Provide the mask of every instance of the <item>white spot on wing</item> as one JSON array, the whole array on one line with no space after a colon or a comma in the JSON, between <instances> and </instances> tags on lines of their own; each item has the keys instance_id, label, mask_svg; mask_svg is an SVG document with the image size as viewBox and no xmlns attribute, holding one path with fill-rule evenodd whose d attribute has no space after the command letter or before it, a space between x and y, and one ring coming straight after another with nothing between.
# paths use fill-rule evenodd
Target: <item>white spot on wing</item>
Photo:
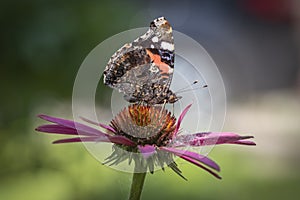
<instances>
[{"instance_id":1,"label":"white spot on wing","mask_svg":"<svg viewBox=\"0 0 300 200\"><path fill-rule=\"evenodd\" d=\"M156 36L152 38L152 42L154 42L154 43L158 42L158 36L157 38Z\"/></svg>"},{"instance_id":2,"label":"white spot on wing","mask_svg":"<svg viewBox=\"0 0 300 200\"><path fill-rule=\"evenodd\" d=\"M161 42L161 47L162 49L166 49L170 51L173 51L174 49L174 44L173 44L166 42L162 41L164 42Z\"/></svg>"}]
</instances>

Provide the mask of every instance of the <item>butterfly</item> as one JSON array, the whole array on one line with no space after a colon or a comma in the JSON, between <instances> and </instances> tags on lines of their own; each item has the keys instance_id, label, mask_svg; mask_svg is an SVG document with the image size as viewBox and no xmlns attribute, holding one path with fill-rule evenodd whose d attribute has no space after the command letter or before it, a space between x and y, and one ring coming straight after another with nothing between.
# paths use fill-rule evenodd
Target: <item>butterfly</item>
<instances>
[{"instance_id":1,"label":"butterfly","mask_svg":"<svg viewBox=\"0 0 300 200\"><path fill-rule=\"evenodd\" d=\"M174 103L181 98L169 89L172 80L174 68L174 41L172 32L172 28L168 21L163 17L159 17L150 23L150 27L147 32L136 39L132 42L126 44L114 53L108 62L104 71L104 84L113 88L124 94L124 99L131 103L145 103L150 105L170 103Z\"/></svg>"}]
</instances>

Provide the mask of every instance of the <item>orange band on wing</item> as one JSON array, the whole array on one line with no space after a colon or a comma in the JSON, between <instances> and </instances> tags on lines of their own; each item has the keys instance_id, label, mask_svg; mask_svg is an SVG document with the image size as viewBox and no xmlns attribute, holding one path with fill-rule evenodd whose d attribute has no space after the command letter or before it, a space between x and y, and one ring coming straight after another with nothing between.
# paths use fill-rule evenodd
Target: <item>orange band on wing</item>
<instances>
[{"instance_id":1,"label":"orange band on wing","mask_svg":"<svg viewBox=\"0 0 300 200\"><path fill-rule=\"evenodd\" d=\"M155 65L159 67L158 68L162 71L162 74L166 74L164 73L168 74L169 72L170 66L167 64L161 61L161 59L160 55L155 54L154 55L151 51L147 50L146 49L147 53Z\"/></svg>"}]
</instances>

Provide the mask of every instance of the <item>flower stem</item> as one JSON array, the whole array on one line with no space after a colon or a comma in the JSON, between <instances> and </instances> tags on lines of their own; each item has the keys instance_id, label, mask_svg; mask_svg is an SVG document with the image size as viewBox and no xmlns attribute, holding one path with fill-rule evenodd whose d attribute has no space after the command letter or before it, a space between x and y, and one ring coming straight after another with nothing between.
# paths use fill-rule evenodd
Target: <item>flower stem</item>
<instances>
[{"instance_id":1,"label":"flower stem","mask_svg":"<svg viewBox=\"0 0 300 200\"><path fill-rule=\"evenodd\" d=\"M141 195L143 188L144 183L146 174L148 172L143 172L141 173L133 173L132 183L131 186L129 200L140 200Z\"/></svg>"}]
</instances>

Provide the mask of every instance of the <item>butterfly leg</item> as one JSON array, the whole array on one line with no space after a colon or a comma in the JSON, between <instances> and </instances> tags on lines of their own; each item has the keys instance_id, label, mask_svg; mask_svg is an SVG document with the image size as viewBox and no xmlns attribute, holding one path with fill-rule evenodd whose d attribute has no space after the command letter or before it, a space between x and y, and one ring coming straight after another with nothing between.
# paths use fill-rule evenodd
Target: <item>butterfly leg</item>
<instances>
[{"instance_id":1,"label":"butterfly leg","mask_svg":"<svg viewBox=\"0 0 300 200\"><path fill-rule=\"evenodd\" d=\"M173 102L172 107L172 112L174 116L175 111L175 107Z\"/></svg>"},{"instance_id":2,"label":"butterfly leg","mask_svg":"<svg viewBox=\"0 0 300 200\"><path fill-rule=\"evenodd\" d=\"M165 99L163 104L161 108L160 115L159 114L160 118L162 115L162 113L165 108L165 106L167 102L167 100Z\"/></svg>"}]
</instances>

